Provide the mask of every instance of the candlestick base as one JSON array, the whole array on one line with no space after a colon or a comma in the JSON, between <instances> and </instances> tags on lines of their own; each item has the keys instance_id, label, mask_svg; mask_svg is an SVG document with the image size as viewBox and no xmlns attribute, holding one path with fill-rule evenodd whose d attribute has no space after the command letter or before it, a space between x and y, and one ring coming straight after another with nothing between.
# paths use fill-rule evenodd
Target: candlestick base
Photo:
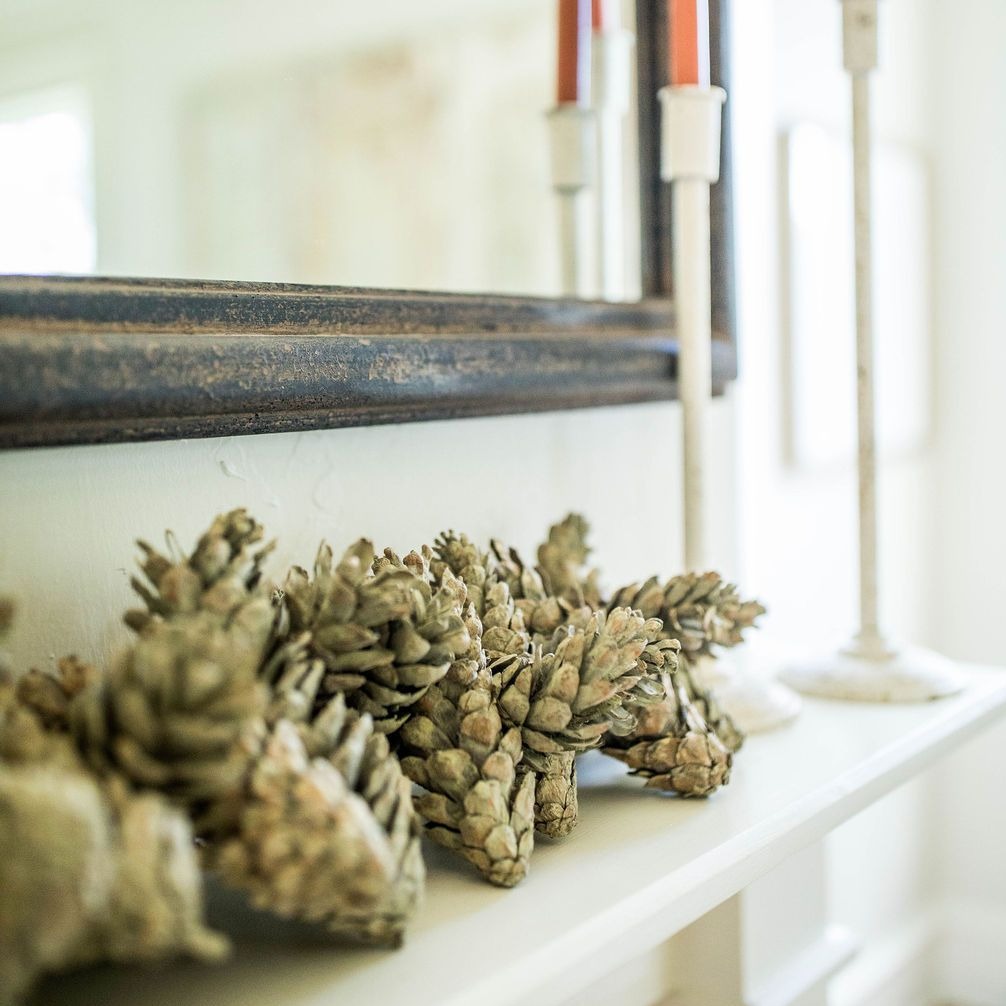
<instances>
[{"instance_id":1,"label":"candlestick base","mask_svg":"<svg viewBox=\"0 0 1006 1006\"><path fill-rule=\"evenodd\" d=\"M752 734L770 731L786 725L793 721L802 708L802 700L792 690L769 677L746 666L747 661L736 661L730 657L702 657L691 663L693 673L701 687L711 690L720 706L744 734Z\"/></svg>"},{"instance_id":2,"label":"candlestick base","mask_svg":"<svg viewBox=\"0 0 1006 1006\"><path fill-rule=\"evenodd\" d=\"M956 694L965 686L953 662L939 654L922 648L863 647L858 643L827 658L789 666L780 675L781 680L798 691L813 696L850 701L904 703L928 701Z\"/></svg>"}]
</instances>

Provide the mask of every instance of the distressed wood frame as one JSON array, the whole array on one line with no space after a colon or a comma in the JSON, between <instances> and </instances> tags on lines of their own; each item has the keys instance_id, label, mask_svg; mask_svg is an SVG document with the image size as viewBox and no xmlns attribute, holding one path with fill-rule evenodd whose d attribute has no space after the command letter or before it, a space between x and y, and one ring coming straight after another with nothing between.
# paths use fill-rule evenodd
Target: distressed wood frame
<instances>
[{"instance_id":1,"label":"distressed wood frame","mask_svg":"<svg viewBox=\"0 0 1006 1006\"><path fill-rule=\"evenodd\" d=\"M52 277L0 277L0 447L29 447L247 434L539 411L672 399L677 395L677 361L670 262L670 200L659 176L659 108L656 96L666 64L666 6L662 0L637 0L642 279L644 299L633 304L264 284ZM713 189L713 373L716 392L736 375L731 247L732 207L729 132L725 132L721 183ZM714 81L727 86L725 0L710 2Z\"/></svg>"}]
</instances>

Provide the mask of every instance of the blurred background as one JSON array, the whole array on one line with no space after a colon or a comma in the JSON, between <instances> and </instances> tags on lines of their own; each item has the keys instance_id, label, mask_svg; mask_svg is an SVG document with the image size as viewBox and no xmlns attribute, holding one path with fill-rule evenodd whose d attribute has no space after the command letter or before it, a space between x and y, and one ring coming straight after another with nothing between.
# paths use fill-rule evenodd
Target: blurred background
<instances>
[{"instance_id":1,"label":"blurred background","mask_svg":"<svg viewBox=\"0 0 1006 1006\"><path fill-rule=\"evenodd\" d=\"M296 0L280 5L262 0L179 0L168 5L150 0L6 0L0 7L0 209L0 268L5 271L76 272L556 295L559 291L559 269L545 112L555 103L555 13L552 4L534 0L377 0L364 4ZM632 248L638 231L634 141L625 148L627 223ZM626 281L638 290L638 254L633 254ZM624 17L631 24L633 4L626 0Z\"/></svg>"},{"instance_id":2,"label":"blurred background","mask_svg":"<svg viewBox=\"0 0 1006 1006\"><path fill-rule=\"evenodd\" d=\"M5 0L0 6L0 270L287 280L552 294L559 279L542 113L552 101L552 5L534 2L237 3ZM19 662L45 664L69 648L98 659L120 644L133 539L172 527L188 542L218 509L248 505L283 543L275 565L307 561L322 534L338 547L361 534L406 549L449 525L530 548L551 521L573 508L592 519L598 562L613 582L680 567L679 414L672 404L291 435L0 454L0 586L23 600L12 647ZM881 429L881 581L884 617L892 633L965 660L1006 664L997 578L1006 558L1006 395L1006 185L1006 6L999 0L883 0L881 70L876 77L879 414ZM716 562L768 605L763 651L827 652L851 633L856 615L855 494L846 78L841 68L839 5L833 0L740 0L732 4L734 85L729 99L734 130L740 379L714 407ZM833 1003L924 1003L950 988L959 1002L1006 1003L1006 866L1004 862L1006 729L999 727L834 833L826 847L830 913L864 935L871 950L835 982Z\"/></svg>"}]
</instances>

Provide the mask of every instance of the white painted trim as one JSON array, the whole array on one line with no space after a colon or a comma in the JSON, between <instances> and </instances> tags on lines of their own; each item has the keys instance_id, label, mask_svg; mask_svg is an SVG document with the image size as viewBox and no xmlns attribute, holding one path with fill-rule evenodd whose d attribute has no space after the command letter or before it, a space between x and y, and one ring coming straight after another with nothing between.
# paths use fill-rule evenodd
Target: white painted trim
<instances>
[{"instance_id":1,"label":"white painted trim","mask_svg":"<svg viewBox=\"0 0 1006 1006\"><path fill-rule=\"evenodd\" d=\"M807 993L820 986L846 967L857 953L860 943L851 931L844 926L831 925L824 930L818 939L796 955L765 984L746 997L747 1006L792 1006L800 1001Z\"/></svg>"},{"instance_id":2,"label":"white painted trim","mask_svg":"<svg viewBox=\"0 0 1006 1006\"><path fill-rule=\"evenodd\" d=\"M997 1006L1006 1002L1006 905L954 898L944 905L941 915L940 953L938 957L940 990L944 998L981 1006Z\"/></svg>"},{"instance_id":3,"label":"white painted trim","mask_svg":"<svg viewBox=\"0 0 1006 1006\"><path fill-rule=\"evenodd\" d=\"M918 990L932 991L933 954L938 946L942 927L940 910L935 908L914 918L882 939L866 942L856 957L832 982L829 988L829 1006L923 1006Z\"/></svg>"},{"instance_id":4,"label":"white painted trim","mask_svg":"<svg viewBox=\"0 0 1006 1006\"><path fill-rule=\"evenodd\" d=\"M965 1002L974 1006L996 1006L1006 1002L1006 905L965 899L950 899L912 919L883 939L869 942L856 957L833 981L829 989L829 1006L920 1006L924 1003Z\"/></svg>"}]
</instances>

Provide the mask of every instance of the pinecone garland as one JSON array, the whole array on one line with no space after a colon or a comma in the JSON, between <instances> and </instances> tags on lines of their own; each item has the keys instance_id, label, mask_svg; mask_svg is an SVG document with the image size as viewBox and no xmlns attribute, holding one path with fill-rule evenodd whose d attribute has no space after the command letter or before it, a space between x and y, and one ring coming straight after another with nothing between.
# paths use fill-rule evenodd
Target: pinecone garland
<instances>
[{"instance_id":1,"label":"pinecone garland","mask_svg":"<svg viewBox=\"0 0 1006 1006\"><path fill-rule=\"evenodd\" d=\"M707 796L729 781L732 754L704 721L690 701L683 688L672 672L667 679L667 697L663 702L636 709L637 725L628 737L607 736L605 740L603 752L628 765L632 774L646 778L646 786L676 792L685 797Z\"/></svg>"},{"instance_id":2,"label":"pinecone garland","mask_svg":"<svg viewBox=\"0 0 1006 1006\"><path fill-rule=\"evenodd\" d=\"M426 790L416 801L417 811L427 820L426 833L440 845L459 852L491 882L499 886L512 887L526 875L534 839L534 775L516 771L522 756L520 733L516 728L505 729L494 701L489 674L481 671L475 685L453 703L435 686L425 695L402 730L402 739L408 755L402 759L402 767L410 778Z\"/></svg>"},{"instance_id":3,"label":"pinecone garland","mask_svg":"<svg viewBox=\"0 0 1006 1006\"><path fill-rule=\"evenodd\" d=\"M400 860L396 860L392 843L362 796L352 791L334 762L323 758L310 758L293 722L281 719L269 732L246 779L244 797L234 833L209 848L207 858L226 883L247 891L255 905L284 916L323 924L337 934L368 942L399 944L406 904L414 900L416 888L400 885ZM407 784L402 779L388 799L397 808L407 805ZM414 852L409 857L410 881L421 882L422 866ZM388 812L397 821L396 808Z\"/></svg>"}]
</instances>

